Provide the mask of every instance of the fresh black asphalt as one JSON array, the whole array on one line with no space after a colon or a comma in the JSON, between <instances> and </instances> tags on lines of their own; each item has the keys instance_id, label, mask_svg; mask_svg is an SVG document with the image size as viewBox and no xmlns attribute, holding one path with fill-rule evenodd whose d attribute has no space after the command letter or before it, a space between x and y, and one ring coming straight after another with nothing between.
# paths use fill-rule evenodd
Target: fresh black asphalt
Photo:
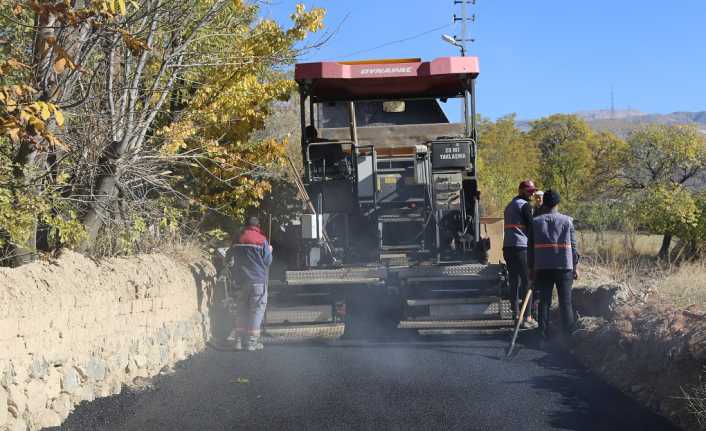
<instances>
[{"instance_id":1,"label":"fresh black asphalt","mask_svg":"<svg viewBox=\"0 0 706 431\"><path fill-rule=\"evenodd\" d=\"M135 392L82 404L61 427L65 430L186 430L536 430L673 430L665 420L644 409L582 368L568 353L558 349L543 349L521 346L512 361L503 360L508 335L475 335L471 336L429 336L391 342L360 342L336 340L270 345L262 352L251 353L208 350L181 364L174 373L157 378L152 389Z\"/></svg>"}]
</instances>

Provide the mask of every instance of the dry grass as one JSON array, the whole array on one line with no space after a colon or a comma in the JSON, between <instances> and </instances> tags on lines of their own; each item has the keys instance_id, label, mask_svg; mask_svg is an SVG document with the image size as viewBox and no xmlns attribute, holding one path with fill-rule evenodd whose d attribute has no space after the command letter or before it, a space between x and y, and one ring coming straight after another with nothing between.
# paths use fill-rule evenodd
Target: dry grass
<instances>
[{"instance_id":1,"label":"dry grass","mask_svg":"<svg viewBox=\"0 0 706 431\"><path fill-rule=\"evenodd\" d=\"M624 284L641 298L645 298L649 295L650 299L684 308L695 304L702 307L706 305L706 261L686 262L679 264L672 264L659 261L656 256L661 245L661 237L657 235L646 235L630 233L610 232L599 233L591 232L578 232L579 251L585 258L583 266L584 281L590 284L600 284L617 281Z\"/></svg>"},{"instance_id":2,"label":"dry grass","mask_svg":"<svg viewBox=\"0 0 706 431\"><path fill-rule=\"evenodd\" d=\"M177 261L188 265L197 262L201 262L205 260L209 260L208 254L203 245L195 241L173 241L159 251L173 258Z\"/></svg>"},{"instance_id":3,"label":"dry grass","mask_svg":"<svg viewBox=\"0 0 706 431\"><path fill-rule=\"evenodd\" d=\"M582 265L582 277L578 285L582 284L595 285L608 284L616 282L627 286L633 295L642 300L649 300L655 302L674 305L678 308L685 308L695 305L701 308L706 308L706 261L684 263L680 265L662 265L655 261L635 259L630 261L605 263L587 262Z\"/></svg>"},{"instance_id":4,"label":"dry grass","mask_svg":"<svg viewBox=\"0 0 706 431\"><path fill-rule=\"evenodd\" d=\"M661 242L661 237L652 235L640 235L632 233L578 231L578 247L582 257L582 284L597 285L617 282L625 285L633 291L638 292L649 291L653 285L646 280L653 280L664 277L663 269L659 267L656 258Z\"/></svg>"},{"instance_id":5,"label":"dry grass","mask_svg":"<svg viewBox=\"0 0 706 431\"><path fill-rule=\"evenodd\" d=\"M675 267L668 271L666 277L660 280L656 294L665 298L679 307L687 307L693 305L697 305L702 306L706 305L706 261L685 263Z\"/></svg>"},{"instance_id":6,"label":"dry grass","mask_svg":"<svg viewBox=\"0 0 706 431\"><path fill-rule=\"evenodd\" d=\"M689 393L685 393L685 397L688 403L689 410L696 418L702 430L706 430L706 381ZM703 376L706 378L706 371Z\"/></svg>"},{"instance_id":7,"label":"dry grass","mask_svg":"<svg viewBox=\"0 0 706 431\"><path fill-rule=\"evenodd\" d=\"M623 262L636 259L650 258L656 256L661 245L662 237L657 235L651 235L617 232L613 231L605 232L578 231L578 245L580 253L600 263L606 263Z\"/></svg>"}]
</instances>

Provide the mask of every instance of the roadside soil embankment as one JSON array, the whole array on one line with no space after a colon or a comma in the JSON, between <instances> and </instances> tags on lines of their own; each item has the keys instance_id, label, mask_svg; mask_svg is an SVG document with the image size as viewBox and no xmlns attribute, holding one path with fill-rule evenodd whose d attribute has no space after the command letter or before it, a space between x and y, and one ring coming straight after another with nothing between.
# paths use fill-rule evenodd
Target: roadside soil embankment
<instances>
[{"instance_id":1,"label":"roadside soil embankment","mask_svg":"<svg viewBox=\"0 0 706 431\"><path fill-rule=\"evenodd\" d=\"M693 399L688 398L705 386L706 360L706 310L702 303L681 308L675 307L653 292L661 286L653 280L650 288L614 282L595 283L590 281L580 283L574 291L574 300L577 311L581 316L582 330L578 333L575 351L578 358L586 365L607 381L651 408L688 430L702 430L706 424L700 424Z\"/></svg>"},{"instance_id":2,"label":"roadside soil embankment","mask_svg":"<svg viewBox=\"0 0 706 431\"><path fill-rule=\"evenodd\" d=\"M211 333L209 311L212 300L214 269L201 259L189 264L161 254L109 259L98 262L72 252L66 252L57 260L32 263L15 269L0 269L0 430L36 430L60 425L78 403L122 392L122 388L153 376L203 349Z\"/></svg>"}]
</instances>

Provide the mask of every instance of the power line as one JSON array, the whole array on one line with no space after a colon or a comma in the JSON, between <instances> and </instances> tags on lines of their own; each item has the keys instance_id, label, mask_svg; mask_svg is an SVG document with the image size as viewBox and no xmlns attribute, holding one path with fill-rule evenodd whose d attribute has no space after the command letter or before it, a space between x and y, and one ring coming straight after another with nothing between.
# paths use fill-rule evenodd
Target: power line
<instances>
[{"instance_id":1,"label":"power line","mask_svg":"<svg viewBox=\"0 0 706 431\"><path fill-rule=\"evenodd\" d=\"M417 34L405 38L392 41L370 48L353 52L339 57L340 58L346 58L365 53L386 47L392 45L405 42L416 39L449 27L454 24L445 24L445 25L433 28Z\"/></svg>"}]
</instances>

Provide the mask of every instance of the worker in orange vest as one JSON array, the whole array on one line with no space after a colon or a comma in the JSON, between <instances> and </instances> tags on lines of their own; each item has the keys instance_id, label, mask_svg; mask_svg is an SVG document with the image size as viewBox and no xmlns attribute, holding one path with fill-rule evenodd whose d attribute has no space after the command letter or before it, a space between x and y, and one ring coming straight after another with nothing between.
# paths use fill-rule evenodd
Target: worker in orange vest
<instances>
[{"instance_id":1,"label":"worker in orange vest","mask_svg":"<svg viewBox=\"0 0 706 431\"><path fill-rule=\"evenodd\" d=\"M539 312L539 327L541 335L546 337L549 324L550 310L554 285L557 289L561 319L565 333L570 335L575 329L576 325L572 302L572 290L573 281L578 278L578 264L580 256L577 251L576 236L572 218L559 212L558 207L560 200L560 196L558 192L551 190L544 192L542 214L533 219L532 234L529 240L529 257L530 272L540 299Z\"/></svg>"},{"instance_id":2,"label":"worker in orange vest","mask_svg":"<svg viewBox=\"0 0 706 431\"><path fill-rule=\"evenodd\" d=\"M514 321L518 318L521 304L529 288L527 251L528 243L528 235L532 226L533 208L530 202L537 189L531 179L520 182L518 189L518 194L507 206L504 211L504 229L503 256L507 266L511 295L511 304ZM537 327L537 323L529 312L521 324L524 329L533 329Z\"/></svg>"}]
</instances>

